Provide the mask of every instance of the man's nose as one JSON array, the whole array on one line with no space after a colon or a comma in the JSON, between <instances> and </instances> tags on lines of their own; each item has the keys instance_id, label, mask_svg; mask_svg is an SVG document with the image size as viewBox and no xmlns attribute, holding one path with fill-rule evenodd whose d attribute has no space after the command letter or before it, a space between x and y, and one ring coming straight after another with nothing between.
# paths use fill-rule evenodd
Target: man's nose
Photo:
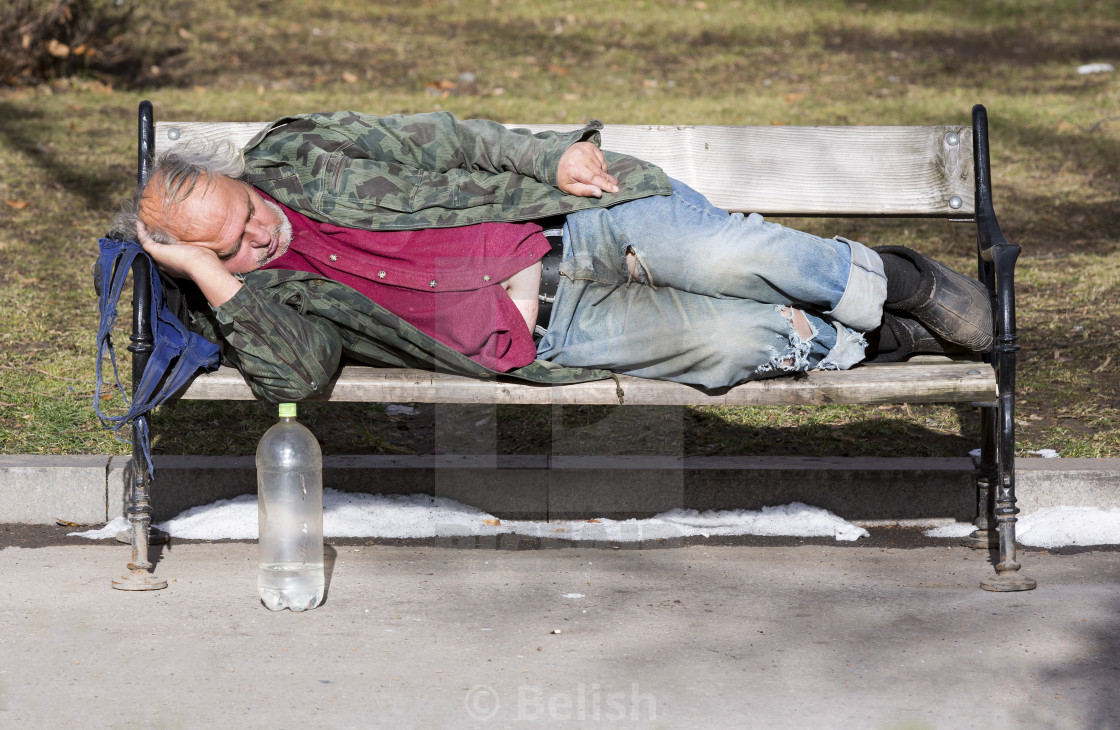
<instances>
[{"instance_id":1,"label":"man's nose","mask_svg":"<svg viewBox=\"0 0 1120 730\"><path fill-rule=\"evenodd\" d=\"M271 233L265 225L254 219L249 222L246 231L247 237L251 246L256 247L267 247L271 241Z\"/></svg>"}]
</instances>

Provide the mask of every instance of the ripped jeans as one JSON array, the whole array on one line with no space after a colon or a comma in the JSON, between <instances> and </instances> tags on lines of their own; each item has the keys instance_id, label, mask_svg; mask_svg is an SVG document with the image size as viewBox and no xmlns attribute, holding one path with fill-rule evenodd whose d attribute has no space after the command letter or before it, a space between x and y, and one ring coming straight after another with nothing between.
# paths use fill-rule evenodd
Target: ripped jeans
<instances>
[{"instance_id":1,"label":"ripped jeans","mask_svg":"<svg viewBox=\"0 0 1120 730\"><path fill-rule=\"evenodd\" d=\"M538 358L563 365L604 368L631 375L675 381L713 389L761 378L817 368L847 369L864 358L864 333L880 325L887 284L879 256L861 244L841 238L826 239L767 222L759 215L730 214L675 179L671 196L651 196L606 209L585 210L569 215L563 229L563 259L560 282L548 327L538 345ZM813 335L805 341L795 330L789 306L804 313ZM626 253L636 256L639 276L631 277Z\"/></svg>"}]
</instances>

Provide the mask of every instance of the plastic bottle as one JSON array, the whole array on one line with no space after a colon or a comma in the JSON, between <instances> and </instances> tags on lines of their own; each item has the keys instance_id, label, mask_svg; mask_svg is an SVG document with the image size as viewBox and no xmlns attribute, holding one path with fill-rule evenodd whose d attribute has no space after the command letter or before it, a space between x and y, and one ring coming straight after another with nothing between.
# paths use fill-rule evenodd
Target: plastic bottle
<instances>
[{"instance_id":1,"label":"plastic bottle","mask_svg":"<svg viewBox=\"0 0 1120 730\"><path fill-rule=\"evenodd\" d=\"M284 403L279 406L280 421L269 429L259 441L256 456L258 487L259 551L258 591L264 605L275 612L286 607L295 612L318 607L324 594L322 468L321 450L313 434L296 420L296 404Z\"/></svg>"}]
</instances>

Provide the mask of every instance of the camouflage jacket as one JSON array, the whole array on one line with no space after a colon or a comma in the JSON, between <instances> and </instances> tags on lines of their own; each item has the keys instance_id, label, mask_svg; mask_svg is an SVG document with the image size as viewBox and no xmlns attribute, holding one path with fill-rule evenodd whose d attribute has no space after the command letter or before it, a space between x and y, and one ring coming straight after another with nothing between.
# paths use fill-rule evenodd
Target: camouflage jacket
<instances>
[{"instance_id":1,"label":"camouflage jacket","mask_svg":"<svg viewBox=\"0 0 1120 730\"><path fill-rule=\"evenodd\" d=\"M583 140L599 143L598 121L570 134L513 132L492 121L460 121L448 113L380 117L350 112L287 117L272 123L246 146L246 180L288 206L324 223L388 231L457 226L493 221L523 221L670 192L669 181L661 169L640 160L607 152L608 167L619 183L619 193L596 198L569 196L554 187L559 159L572 143ZM309 273L271 270L244 274L245 287L220 307L190 306L192 328L222 345L224 361L240 370L256 396L272 402L297 401L323 393L344 357L381 367L414 367L477 377L498 375L422 332L347 286ZM503 375L537 383L568 383L609 378L607 370L564 367L537 361Z\"/></svg>"},{"instance_id":2,"label":"camouflage jacket","mask_svg":"<svg viewBox=\"0 0 1120 730\"><path fill-rule=\"evenodd\" d=\"M413 230L462 226L481 222L534 220L595 207L604 207L655 194L668 195L671 191L667 176L660 168L632 157L605 151L609 171L619 180L620 192L594 199L568 195L556 188L558 161L570 145L581 140L600 144L599 121L567 134L508 129L499 123L485 120L459 120L447 112L381 117L351 112L285 117L270 124L246 145L246 181L282 203L314 219L347 227L374 230Z\"/></svg>"},{"instance_id":3,"label":"camouflage jacket","mask_svg":"<svg viewBox=\"0 0 1120 730\"><path fill-rule=\"evenodd\" d=\"M567 195L555 188L558 159L576 141L600 142L597 121L572 134L531 134L483 120L460 121L445 113L410 116L378 117L344 112L280 119L258 135L246 148L247 181L283 203L317 220L355 228L398 230L459 226L481 222L531 220L670 192L668 179L658 167L626 156L605 152L610 172L619 179L620 193L591 199ZM492 379L498 375L423 333L349 287L309 273L267 269L246 274L239 294L216 309L191 307L192 328L223 344L224 361L238 368L258 398L275 402L295 401L322 394L345 356L373 366L418 368ZM561 367L540 360L503 375L537 383L570 383L611 377L609 371Z\"/></svg>"}]
</instances>

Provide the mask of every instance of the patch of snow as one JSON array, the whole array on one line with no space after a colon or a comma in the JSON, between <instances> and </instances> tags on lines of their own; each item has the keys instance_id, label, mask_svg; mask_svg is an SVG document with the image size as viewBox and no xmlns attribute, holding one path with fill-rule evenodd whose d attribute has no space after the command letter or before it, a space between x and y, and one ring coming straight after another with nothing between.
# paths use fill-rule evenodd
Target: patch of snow
<instances>
[{"instance_id":1,"label":"patch of snow","mask_svg":"<svg viewBox=\"0 0 1120 730\"><path fill-rule=\"evenodd\" d=\"M1016 538L1018 543L1034 547L1051 548L1066 546L1082 546L1120 544L1120 507L1107 510L1091 507L1062 506L1042 509L1032 513L1019 516L1016 526ZM940 538L957 538L969 535L976 528L970 523L956 523L924 531L924 536Z\"/></svg>"},{"instance_id":2,"label":"patch of snow","mask_svg":"<svg viewBox=\"0 0 1120 730\"><path fill-rule=\"evenodd\" d=\"M324 491L324 532L326 537L380 537L401 538L518 535L540 538L560 538L576 541L624 542L706 535L823 536L849 542L870 533L828 511L800 503L749 510L698 511L681 509L670 510L648 519L580 521L560 523L498 520L484 511L448 499L423 495L368 495L328 489ZM1066 507L1046 508L1018 518L1016 537L1021 544L1046 548L1075 545L1120 544L1120 508ZM257 505L255 495L245 495L189 509L172 519L155 525L173 536L188 539L257 539ZM110 539L130 525L125 517L118 517L101 528L68 534L89 539ZM956 523L924 531L929 537L952 538L967 536L976 528L969 523ZM564 598L578 598L580 594L567 594Z\"/></svg>"},{"instance_id":3,"label":"patch of snow","mask_svg":"<svg viewBox=\"0 0 1120 730\"><path fill-rule=\"evenodd\" d=\"M1064 546L1077 546L1112 544L1120 544L1120 508L1114 508L1107 511L1091 507L1080 507L1062 506L1042 509L1019 518L1016 531L1016 540L1025 545L1048 548Z\"/></svg>"},{"instance_id":4,"label":"patch of snow","mask_svg":"<svg viewBox=\"0 0 1120 730\"><path fill-rule=\"evenodd\" d=\"M826 510L799 503L764 508L760 511L730 510L700 512L677 508L648 519L573 521L558 524L532 521L502 521L481 510L444 498L422 495L373 495L324 489L324 536L410 538L480 536L515 534L539 538L562 538L577 541L624 542L703 535L824 536L847 542L870 535L867 531ZM155 525L175 537L190 539L257 539L257 498L250 494L189 509L172 519ZM129 525L120 517L101 529L69 534L92 539L108 539Z\"/></svg>"},{"instance_id":5,"label":"patch of snow","mask_svg":"<svg viewBox=\"0 0 1120 730\"><path fill-rule=\"evenodd\" d=\"M76 532L68 533L69 536L81 537L91 539L106 539L115 537L116 534L122 530L130 528L130 524L125 516L118 516L102 527L82 532Z\"/></svg>"},{"instance_id":6,"label":"patch of snow","mask_svg":"<svg viewBox=\"0 0 1120 730\"><path fill-rule=\"evenodd\" d=\"M720 510L701 512L695 510L675 509L658 515L649 522L660 522L677 526L686 535L741 535L745 534L767 536L830 536L839 541L851 541L870 535L866 530L847 521L826 510L801 503L793 503L783 506L764 507L759 511L737 510Z\"/></svg>"},{"instance_id":7,"label":"patch of snow","mask_svg":"<svg viewBox=\"0 0 1120 730\"><path fill-rule=\"evenodd\" d=\"M923 532L924 536L939 538L958 538L967 536L973 532L976 528L972 523L955 523L927 530Z\"/></svg>"}]
</instances>

